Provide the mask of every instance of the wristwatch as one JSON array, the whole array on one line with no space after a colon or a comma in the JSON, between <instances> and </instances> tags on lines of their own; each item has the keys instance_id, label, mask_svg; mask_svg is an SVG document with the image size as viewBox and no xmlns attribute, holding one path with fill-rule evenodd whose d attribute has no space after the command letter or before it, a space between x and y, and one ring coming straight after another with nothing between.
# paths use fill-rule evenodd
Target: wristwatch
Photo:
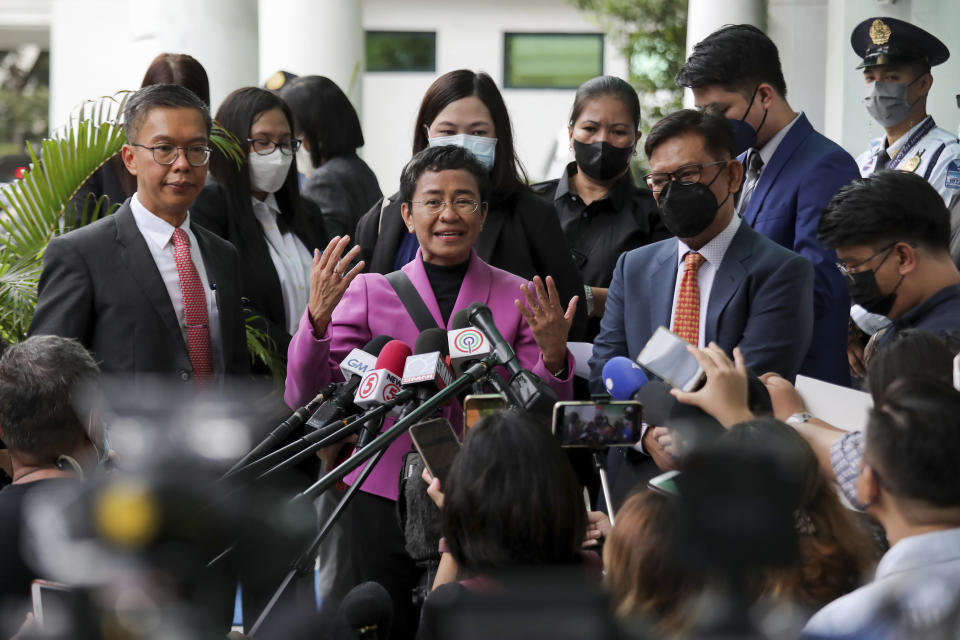
<instances>
[{"instance_id":1,"label":"wristwatch","mask_svg":"<svg viewBox=\"0 0 960 640\"><path fill-rule=\"evenodd\" d=\"M806 411L802 411L793 414L784 421L789 424L798 424L807 422L815 416Z\"/></svg>"}]
</instances>

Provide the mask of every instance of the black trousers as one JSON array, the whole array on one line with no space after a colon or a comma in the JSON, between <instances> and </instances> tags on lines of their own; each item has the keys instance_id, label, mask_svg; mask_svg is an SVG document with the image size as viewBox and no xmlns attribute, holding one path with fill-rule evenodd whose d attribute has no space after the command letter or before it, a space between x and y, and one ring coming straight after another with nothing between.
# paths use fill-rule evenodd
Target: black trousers
<instances>
[{"instance_id":1,"label":"black trousers","mask_svg":"<svg viewBox=\"0 0 960 640\"><path fill-rule=\"evenodd\" d=\"M405 550L403 534L399 525L395 501L358 490L331 531L339 542L336 563L337 578L331 585L322 604L325 620L331 620L346 593L356 585L366 581L378 581L389 593L394 604L393 628L390 640L412 640L415 636L419 621L419 606L414 604L412 594L423 573ZM343 494L338 489L330 488L338 497Z\"/></svg>"}]
</instances>

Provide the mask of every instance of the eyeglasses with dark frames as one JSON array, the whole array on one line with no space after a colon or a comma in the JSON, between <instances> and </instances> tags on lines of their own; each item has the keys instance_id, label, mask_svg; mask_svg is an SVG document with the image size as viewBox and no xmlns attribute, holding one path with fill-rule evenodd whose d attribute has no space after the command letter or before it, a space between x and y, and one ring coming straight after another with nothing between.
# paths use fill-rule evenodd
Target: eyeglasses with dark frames
<instances>
[{"instance_id":1,"label":"eyeglasses with dark frames","mask_svg":"<svg viewBox=\"0 0 960 640\"><path fill-rule=\"evenodd\" d=\"M680 166L673 172L657 172L648 174L643 177L650 190L654 193L659 193L669 182L674 181L684 184L693 184L699 182L704 168L719 165L724 165L730 160L722 160L713 162L700 164L696 163Z\"/></svg>"},{"instance_id":2,"label":"eyeglasses with dark frames","mask_svg":"<svg viewBox=\"0 0 960 640\"><path fill-rule=\"evenodd\" d=\"M183 150L188 163L192 166L199 167L207 164L211 153L211 148L205 145L199 144L184 146L163 143L151 146L135 143L129 143L133 146L150 150L155 162L162 165L172 165L177 161L181 149Z\"/></svg>"},{"instance_id":3,"label":"eyeglasses with dark frames","mask_svg":"<svg viewBox=\"0 0 960 640\"><path fill-rule=\"evenodd\" d=\"M276 142L268 139L254 138L248 138L247 141L251 146L254 152L260 155L269 155L278 147L282 155L292 155L296 153L303 142L299 139L294 138L280 142Z\"/></svg>"}]
</instances>

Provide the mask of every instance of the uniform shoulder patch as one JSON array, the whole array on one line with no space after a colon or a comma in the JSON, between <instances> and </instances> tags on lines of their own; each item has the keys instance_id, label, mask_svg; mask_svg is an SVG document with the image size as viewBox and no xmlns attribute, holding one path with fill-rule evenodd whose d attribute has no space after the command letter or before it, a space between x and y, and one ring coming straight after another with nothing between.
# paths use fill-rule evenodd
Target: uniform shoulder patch
<instances>
[{"instance_id":1,"label":"uniform shoulder patch","mask_svg":"<svg viewBox=\"0 0 960 640\"><path fill-rule=\"evenodd\" d=\"M952 160L946 168L945 181L945 187L953 189L960 189L960 167L957 160Z\"/></svg>"}]
</instances>

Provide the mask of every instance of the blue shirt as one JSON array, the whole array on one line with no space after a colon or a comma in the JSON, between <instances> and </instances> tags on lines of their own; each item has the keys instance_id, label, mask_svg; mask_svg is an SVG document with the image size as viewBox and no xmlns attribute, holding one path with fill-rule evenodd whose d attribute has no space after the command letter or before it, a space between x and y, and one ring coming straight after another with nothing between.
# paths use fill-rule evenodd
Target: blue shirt
<instances>
[{"instance_id":1,"label":"blue shirt","mask_svg":"<svg viewBox=\"0 0 960 640\"><path fill-rule=\"evenodd\" d=\"M828 604L813 616L804 628L805 634L829 637L871 631L855 637L885 638L901 637L902 625L915 625L920 628L935 625L952 612L960 596L960 527L907 537L901 540L885 553L877 567L874 581Z\"/></svg>"},{"instance_id":2,"label":"blue shirt","mask_svg":"<svg viewBox=\"0 0 960 640\"><path fill-rule=\"evenodd\" d=\"M909 329L923 330L934 334L943 337L951 330L960 330L960 284L945 287L915 307L909 310L892 323L892 327L880 338L880 344L887 344L897 332Z\"/></svg>"}]
</instances>

